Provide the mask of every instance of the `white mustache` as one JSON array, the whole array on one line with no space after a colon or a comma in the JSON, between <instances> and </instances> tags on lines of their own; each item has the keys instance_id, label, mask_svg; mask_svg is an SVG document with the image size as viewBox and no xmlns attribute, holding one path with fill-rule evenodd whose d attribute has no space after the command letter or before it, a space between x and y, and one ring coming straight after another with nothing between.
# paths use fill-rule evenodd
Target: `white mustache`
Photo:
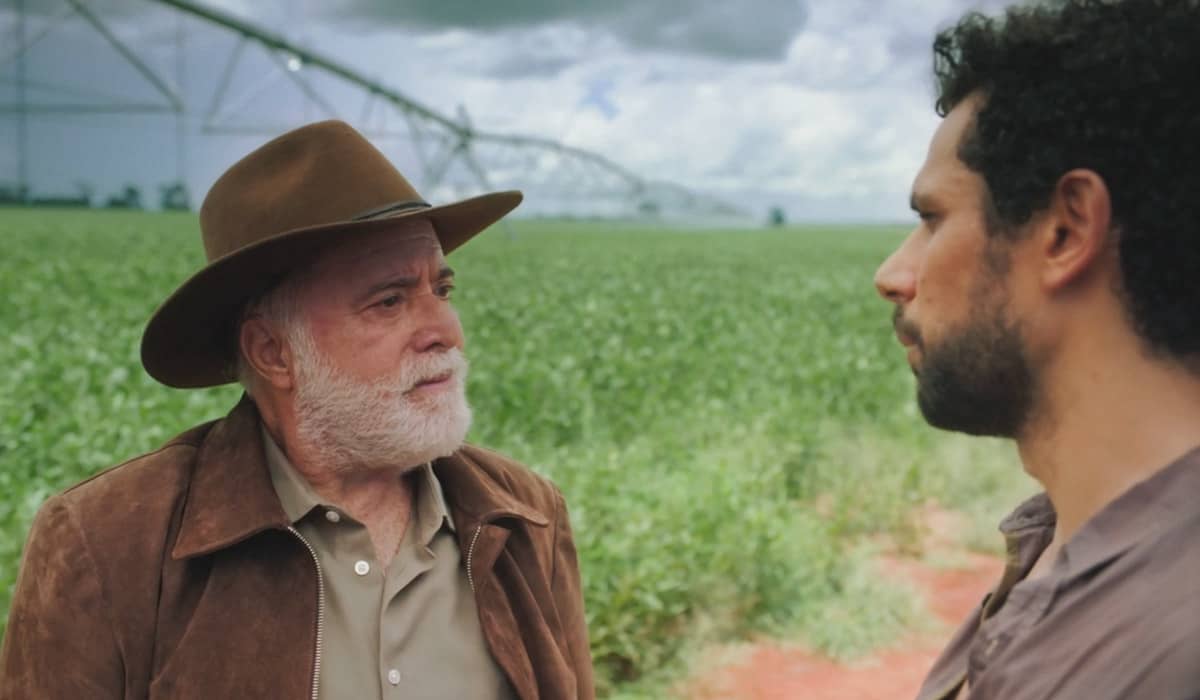
<instances>
[{"instance_id":1,"label":"white mustache","mask_svg":"<svg viewBox=\"0 0 1200 700\"><path fill-rule=\"evenodd\" d=\"M401 366L395 380L394 386L403 388L405 393L414 389L420 384L446 376L455 381L461 381L467 372L468 364L464 354L456 347L441 353L422 355Z\"/></svg>"}]
</instances>

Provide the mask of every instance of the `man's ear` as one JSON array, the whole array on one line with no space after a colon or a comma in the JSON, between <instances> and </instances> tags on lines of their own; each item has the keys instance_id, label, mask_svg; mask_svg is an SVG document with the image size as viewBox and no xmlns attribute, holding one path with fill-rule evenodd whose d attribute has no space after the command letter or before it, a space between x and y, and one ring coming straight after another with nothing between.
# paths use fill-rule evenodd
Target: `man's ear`
<instances>
[{"instance_id":1,"label":"man's ear","mask_svg":"<svg viewBox=\"0 0 1200 700\"><path fill-rule=\"evenodd\" d=\"M293 386L291 355L284 345L278 333L278 329L260 316L252 316L241 323L239 334L239 346L244 360L259 378L278 390L283 391L290 390Z\"/></svg>"},{"instance_id":2,"label":"man's ear","mask_svg":"<svg viewBox=\"0 0 1200 700\"><path fill-rule=\"evenodd\" d=\"M1094 170L1076 169L1065 173L1056 184L1044 224L1037 231L1037 252L1042 260L1042 283L1049 291L1057 290L1068 286L1096 270L1109 248L1112 219L1110 193L1104 180Z\"/></svg>"}]
</instances>

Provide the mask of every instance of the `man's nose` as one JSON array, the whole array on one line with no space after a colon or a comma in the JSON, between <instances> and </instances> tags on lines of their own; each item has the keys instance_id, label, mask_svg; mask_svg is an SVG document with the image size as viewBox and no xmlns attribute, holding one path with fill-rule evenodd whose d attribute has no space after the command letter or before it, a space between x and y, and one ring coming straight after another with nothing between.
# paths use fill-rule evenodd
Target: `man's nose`
<instances>
[{"instance_id":1,"label":"man's nose","mask_svg":"<svg viewBox=\"0 0 1200 700\"><path fill-rule=\"evenodd\" d=\"M417 352L439 351L454 348L462 348L465 343L464 333L458 316L450 302L435 295L429 295L422 298L419 304L417 326L412 339L413 349Z\"/></svg>"},{"instance_id":2,"label":"man's nose","mask_svg":"<svg viewBox=\"0 0 1200 700\"><path fill-rule=\"evenodd\" d=\"M896 304L904 304L912 301L915 296L916 274L915 258L912 244L916 235L915 230L877 269L874 279L876 290L883 299Z\"/></svg>"}]
</instances>

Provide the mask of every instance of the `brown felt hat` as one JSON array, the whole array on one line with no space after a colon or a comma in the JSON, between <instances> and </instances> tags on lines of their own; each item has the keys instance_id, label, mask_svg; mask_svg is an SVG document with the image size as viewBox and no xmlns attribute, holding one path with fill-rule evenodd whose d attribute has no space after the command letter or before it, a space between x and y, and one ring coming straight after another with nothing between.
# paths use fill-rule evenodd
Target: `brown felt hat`
<instances>
[{"instance_id":1,"label":"brown felt hat","mask_svg":"<svg viewBox=\"0 0 1200 700\"><path fill-rule=\"evenodd\" d=\"M234 381L234 322L246 302L262 294L324 245L363 233L385 230L401 218L419 217L430 221L446 255L515 208L523 197L517 190L492 193L437 207L426 203L402 174L356 130L341 121L325 121L299 128L270 141L235 164L213 185L200 210L200 227L208 264L179 287L153 314L142 337L141 360L149 375L166 385L183 388L215 386Z\"/></svg>"}]
</instances>

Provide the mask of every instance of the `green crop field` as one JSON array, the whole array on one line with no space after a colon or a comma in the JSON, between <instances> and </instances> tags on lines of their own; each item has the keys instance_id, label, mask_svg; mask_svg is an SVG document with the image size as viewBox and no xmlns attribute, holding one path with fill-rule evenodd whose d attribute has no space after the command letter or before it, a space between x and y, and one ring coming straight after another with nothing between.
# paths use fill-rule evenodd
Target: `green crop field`
<instances>
[{"instance_id":1,"label":"green crop field","mask_svg":"<svg viewBox=\"0 0 1200 700\"><path fill-rule=\"evenodd\" d=\"M506 452L556 480L568 498L581 559L598 681L605 694L636 694L682 671L690 650L757 631L787 635L834 654L851 654L881 642L917 616L912 595L872 574L870 551L881 542L918 544L917 510L934 502L969 514L966 542L986 543L990 524L1030 487L1006 446L935 433L924 425L914 407L911 377L889 327L890 309L875 296L871 281L875 267L901 238L900 229L813 227L766 231L668 230L609 224L517 221L511 237L498 228L451 256L472 367L469 393L477 414L472 440ZM129 456L151 449L186 427L224 414L237 400L236 388L184 392L161 387L144 375L137 360L139 336L150 311L202 261L195 218L188 215L0 210L0 494L0 626L4 621L28 523L46 496Z\"/></svg>"}]
</instances>

